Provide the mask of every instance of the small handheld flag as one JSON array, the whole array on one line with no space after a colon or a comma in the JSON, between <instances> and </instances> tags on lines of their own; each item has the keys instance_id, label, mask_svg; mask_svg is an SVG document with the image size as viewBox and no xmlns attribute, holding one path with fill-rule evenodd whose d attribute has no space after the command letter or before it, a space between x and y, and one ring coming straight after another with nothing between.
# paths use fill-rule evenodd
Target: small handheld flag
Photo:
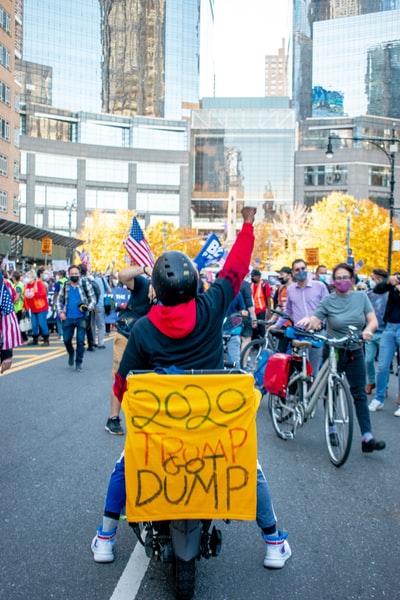
<instances>
[{"instance_id":1,"label":"small handheld flag","mask_svg":"<svg viewBox=\"0 0 400 600\"><path fill-rule=\"evenodd\" d=\"M144 266L153 267L155 261L150 248L144 236L136 217L133 217L131 229L128 238L125 240L124 245L131 258L140 266Z\"/></svg>"}]
</instances>

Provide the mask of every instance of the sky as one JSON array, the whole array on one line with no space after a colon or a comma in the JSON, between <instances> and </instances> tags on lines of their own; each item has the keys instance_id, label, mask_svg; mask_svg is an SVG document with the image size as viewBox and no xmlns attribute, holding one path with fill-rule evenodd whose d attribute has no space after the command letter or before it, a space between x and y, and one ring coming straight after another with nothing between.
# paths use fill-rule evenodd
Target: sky
<instances>
[{"instance_id":1,"label":"sky","mask_svg":"<svg viewBox=\"0 0 400 600\"><path fill-rule=\"evenodd\" d=\"M288 41L290 28L291 0L215 0L215 96L264 96L264 58L266 54L277 54L284 37Z\"/></svg>"}]
</instances>

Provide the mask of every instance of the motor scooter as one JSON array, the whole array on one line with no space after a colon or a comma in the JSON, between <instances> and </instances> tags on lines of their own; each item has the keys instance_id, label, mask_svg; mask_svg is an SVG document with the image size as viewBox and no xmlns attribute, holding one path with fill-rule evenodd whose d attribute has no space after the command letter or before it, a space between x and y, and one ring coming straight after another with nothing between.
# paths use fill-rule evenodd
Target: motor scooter
<instances>
[{"instance_id":1,"label":"motor scooter","mask_svg":"<svg viewBox=\"0 0 400 600\"><path fill-rule=\"evenodd\" d=\"M191 520L179 520L148 522L142 524L130 523L139 541L144 546L147 557L173 565L175 597L179 600L189 600L193 597L195 590L195 581L196 561L203 557L207 559L218 556L221 548L222 540L222 535L220 530L213 526L210 534L211 520L189 519ZM145 539L142 538L143 530L145 534Z\"/></svg>"},{"instance_id":2,"label":"motor scooter","mask_svg":"<svg viewBox=\"0 0 400 600\"><path fill-rule=\"evenodd\" d=\"M176 375L132 372L128 377L128 389L123 402L127 425L127 441L125 449L125 464L127 499L127 520L149 558L172 565L173 569L175 597L179 600L190 600L195 593L196 562L202 558L217 557L221 551L222 532L211 522L215 519L255 519L256 463L256 446L255 415L259 400L251 375L235 369L219 371L191 371Z\"/></svg>"}]
</instances>

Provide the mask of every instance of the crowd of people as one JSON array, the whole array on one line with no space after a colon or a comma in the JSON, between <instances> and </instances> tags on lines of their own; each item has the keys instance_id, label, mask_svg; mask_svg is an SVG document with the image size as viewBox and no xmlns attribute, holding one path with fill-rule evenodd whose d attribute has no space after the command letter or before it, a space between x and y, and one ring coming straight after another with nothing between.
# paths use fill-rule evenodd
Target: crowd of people
<instances>
[{"instance_id":1,"label":"crowd of people","mask_svg":"<svg viewBox=\"0 0 400 600\"><path fill-rule=\"evenodd\" d=\"M248 270L254 241L253 225L255 210L247 206L243 210L244 224L221 270L213 282L204 272L199 275L192 261L181 252L167 252L160 256L152 269L134 263L118 272L118 280L131 294L117 322L114 336L110 412L104 429L112 435L124 435L119 412L129 370L177 367L185 369L217 369L223 366L223 337L214 333L222 330L224 320L239 312L243 318L230 333L227 348L232 363L238 365L241 351L251 339L265 336L269 327L286 327L289 317L297 325L309 330L325 327L328 336L341 337L350 325L356 328L360 341L338 351L338 370L345 373L349 382L361 435L361 450L365 453L383 450L386 444L372 435L371 413L382 410L387 399L389 377L400 343L400 273L390 274L378 267L373 269L367 281L360 281L353 266L339 262L330 272L325 265L319 265L313 274L304 259L298 258L278 271L276 286L264 281L260 269ZM52 272L43 266L25 273L0 271L0 345L1 373L10 368L13 348L25 344L49 346L50 326L62 337L68 356L68 365L81 372L85 350L104 349L106 298L111 292L111 282L100 273L88 273L84 265L71 264L67 271ZM108 488L103 519L91 546L96 562L114 561L114 547L119 519L125 504L124 455L116 463ZM257 522L266 545L264 567L281 568L292 554L286 535L278 527L266 478L258 464L257 473ZM324 349L311 349L309 359L315 374L325 358ZM18 327L28 314L31 320L31 339ZM400 376L399 387L395 416L400 416ZM4 334L12 320L14 337ZM375 389L375 397L368 403L368 397Z\"/></svg>"},{"instance_id":2,"label":"crowd of people","mask_svg":"<svg viewBox=\"0 0 400 600\"><path fill-rule=\"evenodd\" d=\"M4 266L0 269L1 277L2 302L6 304L6 297L11 299L6 308L0 309L1 320L0 333L0 348L5 357L5 343L12 345L7 351L7 358L2 359L3 371L11 367L12 359L12 349L25 344L32 346L50 346L50 333L54 333L63 340L69 356L68 363L78 371L82 370L82 363L85 340L87 352L105 348L104 340L108 307L114 302L112 298L112 287L118 283L110 277L107 278L99 272L87 272L86 265L70 265L68 271L62 270L54 271L46 266L31 268L22 273L17 270L9 270ZM9 328L9 324L15 317L18 334L13 337L5 335ZM76 329L76 351L72 347L72 339ZM72 293L68 296L68 292L72 287Z\"/></svg>"}]
</instances>

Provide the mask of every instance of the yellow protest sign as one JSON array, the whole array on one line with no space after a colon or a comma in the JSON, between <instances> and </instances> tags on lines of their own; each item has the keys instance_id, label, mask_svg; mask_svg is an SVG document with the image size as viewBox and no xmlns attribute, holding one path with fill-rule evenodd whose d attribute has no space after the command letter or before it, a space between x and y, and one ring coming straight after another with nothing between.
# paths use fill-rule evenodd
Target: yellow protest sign
<instances>
[{"instance_id":1,"label":"yellow protest sign","mask_svg":"<svg viewBox=\"0 0 400 600\"><path fill-rule=\"evenodd\" d=\"M127 434L125 449L125 473L127 497L126 514L129 521L161 520L194 518L209 519L215 518L254 519L256 512L256 473L257 447L255 418L261 395L255 388L252 374L206 375L170 375L147 373L128 376L128 389L124 396L123 407L126 416Z\"/></svg>"}]
</instances>

